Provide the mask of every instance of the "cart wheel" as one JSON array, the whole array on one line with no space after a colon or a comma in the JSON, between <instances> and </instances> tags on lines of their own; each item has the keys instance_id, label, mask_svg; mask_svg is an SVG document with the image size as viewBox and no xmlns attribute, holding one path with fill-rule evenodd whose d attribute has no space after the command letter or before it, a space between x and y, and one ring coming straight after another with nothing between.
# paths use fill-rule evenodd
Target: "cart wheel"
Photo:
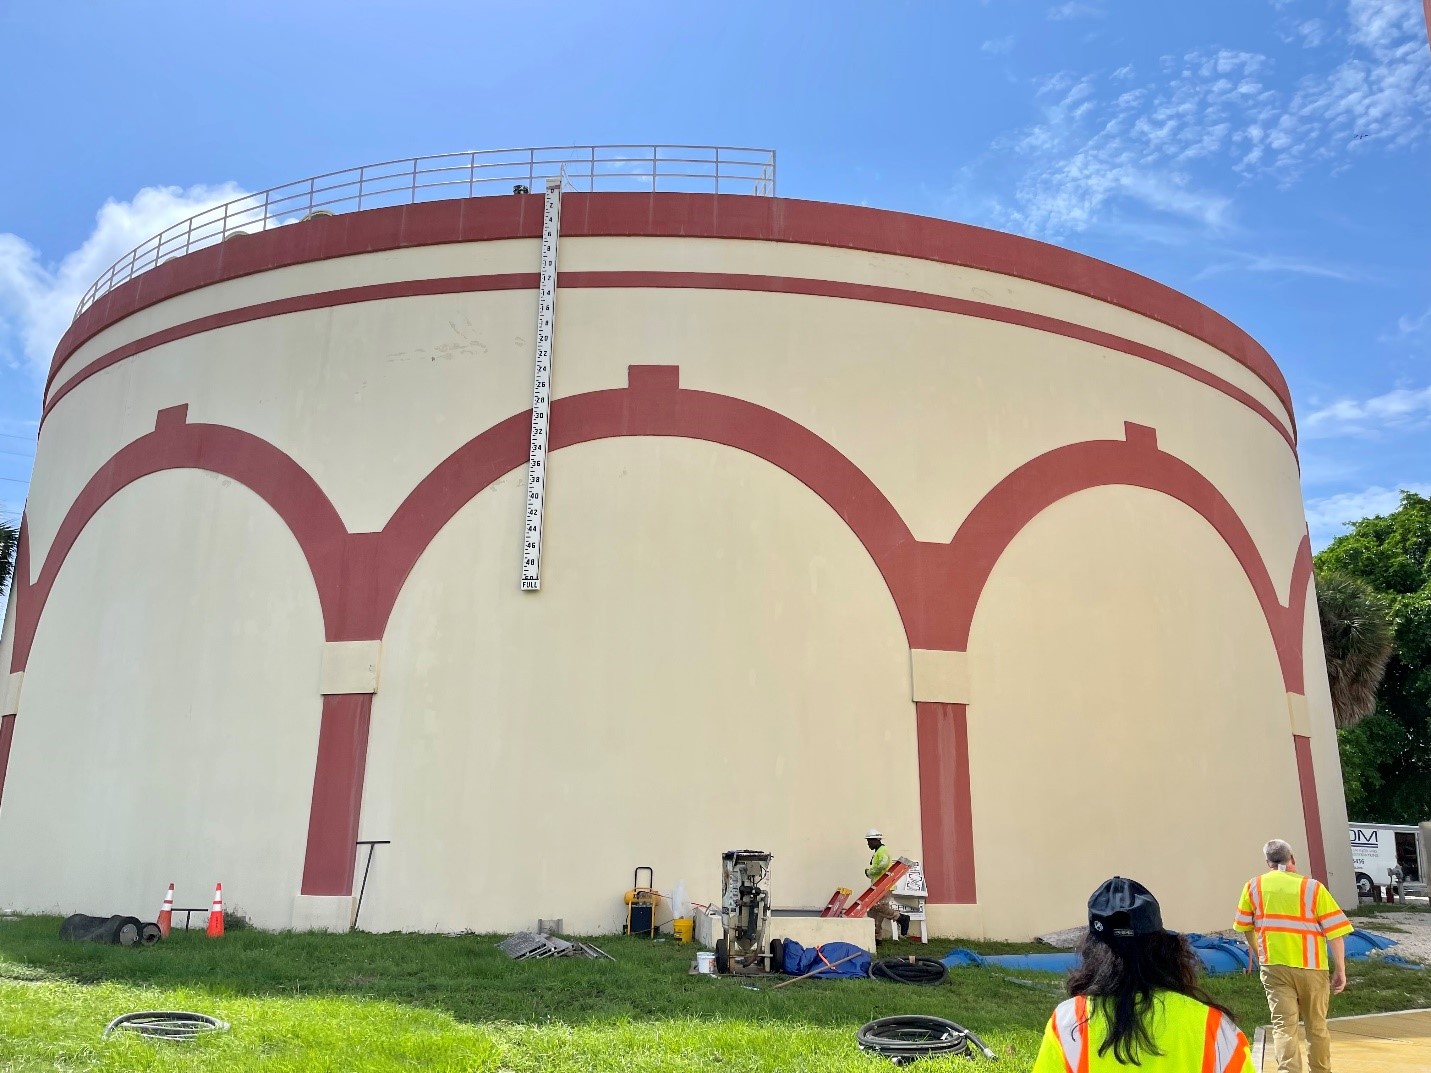
<instances>
[{"instance_id":1,"label":"cart wheel","mask_svg":"<svg viewBox=\"0 0 1431 1073\"><path fill-rule=\"evenodd\" d=\"M770 943L770 971L773 973L784 974L784 962L783 958L784 954L783 943L781 939L775 938Z\"/></svg>"},{"instance_id":2,"label":"cart wheel","mask_svg":"<svg viewBox=\"0 0 1431 1073\"><path fill-rule=\"evenodd\" d=\"M725 939L723 938L716 941L715 946L714 956L717 973L723 975L729 973L729 966L728 945Z\"/></svg>"}]
</instances>

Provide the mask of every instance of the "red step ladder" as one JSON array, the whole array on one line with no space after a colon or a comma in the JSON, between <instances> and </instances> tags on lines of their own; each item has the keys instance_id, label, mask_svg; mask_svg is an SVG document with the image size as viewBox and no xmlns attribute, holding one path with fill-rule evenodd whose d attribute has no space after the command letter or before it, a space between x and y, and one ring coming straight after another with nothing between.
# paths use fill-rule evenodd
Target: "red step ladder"
<instances>
[{"instance_id":1,"label":"red step ladder","mask_svg":"<svg viewBox=\"0 0 1431 1073\"><path fill-rule=\"evenodd\" d=\"M823 918L837 917L842 915L842 911L852 893L850 888L837 888L828 901L820 915Z\"/></svg>"},{"instance_id":2,"label":"red step ladder","mask_svg":"<svg viewBox=\"0 0 1431 1073\"><path fill-rule=\"evenodd\" d=\"M906 858L899 858L891 866L875 883L856 899L845 906L838 915L851 918L864 917L870 909L885 898L909 871L910 863Z\"/></svg>"}]
</instances>

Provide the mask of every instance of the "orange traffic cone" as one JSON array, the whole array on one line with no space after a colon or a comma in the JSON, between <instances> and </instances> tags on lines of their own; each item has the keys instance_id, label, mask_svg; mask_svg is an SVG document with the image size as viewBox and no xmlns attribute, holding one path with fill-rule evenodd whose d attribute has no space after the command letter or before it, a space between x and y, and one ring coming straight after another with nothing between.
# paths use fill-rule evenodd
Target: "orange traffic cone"
<instances>
[{"instance_id":1,"label":"orange traffic cone","mask_svg":"<svg viewBox=\"0 0 1431 1073\"><path fill-rule=\"evenodd\" d=\"M160 914L157 919L157 924L163 937L166 938L170 935L175 886L171 882L164 898Z\"/></svg>"},{"instance_id":2,"label":"orange traffic cone","mask_svg":"<svg viewBox=\"0 0 1431 1073\"><path fill-rule=\"evenodd\" d=\"M212 904L208 919L207 933L209 937L222 937L224 933L222 883L217 883Z\"/></svg>"}]
</instances>

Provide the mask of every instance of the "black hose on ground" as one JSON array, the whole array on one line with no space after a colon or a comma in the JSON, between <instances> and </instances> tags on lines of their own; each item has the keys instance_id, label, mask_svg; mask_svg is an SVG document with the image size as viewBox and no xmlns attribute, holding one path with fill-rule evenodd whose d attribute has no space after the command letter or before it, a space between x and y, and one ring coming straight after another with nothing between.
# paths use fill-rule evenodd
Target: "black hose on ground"
<instances>
[{"instance_id":1,"label":"black hose on ground","mask_svg":"<svg viewBox=\"0 0 1431 1073\"><path fill-rule=\"evenodd\" d=\"M938 959L926 957L890 957L873 961L870 970L871 977L891 982L930 986L940 985L947 977L947 967Z\"/></svg>"},{"instance_id":2,"label":"black hose on ground","mask_svg":"<svg viewBox=\"0 0 1431 1073\"><path fill-rule=\"evenodd\" d=\"M973 1056L972 1047L976 1047L991 1061L998 1057L975 1033L951 1021L929 1015L902 1015L884 1018L865 1024L858 1032L857 1038L860 1049L891 1059L898 1065L904 1065L918 1058L939 1055Z\"/></svg>"}]
</instances>

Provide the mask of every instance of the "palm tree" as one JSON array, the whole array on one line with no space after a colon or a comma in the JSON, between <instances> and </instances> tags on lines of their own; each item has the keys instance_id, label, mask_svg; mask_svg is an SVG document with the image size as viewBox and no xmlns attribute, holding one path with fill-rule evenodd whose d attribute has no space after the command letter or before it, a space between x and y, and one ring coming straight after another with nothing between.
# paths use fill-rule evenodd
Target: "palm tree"
<instances>
[{"instance_id":1,"label":"palm tree","mask_svg":"<svg viewBox=\"0 0 1431 1073\"><path fill-rule=\"evenodd\" d=\"M1326 571L1317 573L1316 583L1319 612L1335 721L1339 728L1352 727L1375 710L1378 689L1394 647L1393 628L1384 599L1364 581L1346 574Z\"/></svg>"},{"instance_id":2,"label":"palm tree","mask_svg":"<svg viewBox=\"0 0 1431 1073\"><path fill-rule=\"evenodd\" d=\"M19 529L16 524L0 519L0 597L5 596L13 577L18 549Z\"/></svg>"}]
</instances>

